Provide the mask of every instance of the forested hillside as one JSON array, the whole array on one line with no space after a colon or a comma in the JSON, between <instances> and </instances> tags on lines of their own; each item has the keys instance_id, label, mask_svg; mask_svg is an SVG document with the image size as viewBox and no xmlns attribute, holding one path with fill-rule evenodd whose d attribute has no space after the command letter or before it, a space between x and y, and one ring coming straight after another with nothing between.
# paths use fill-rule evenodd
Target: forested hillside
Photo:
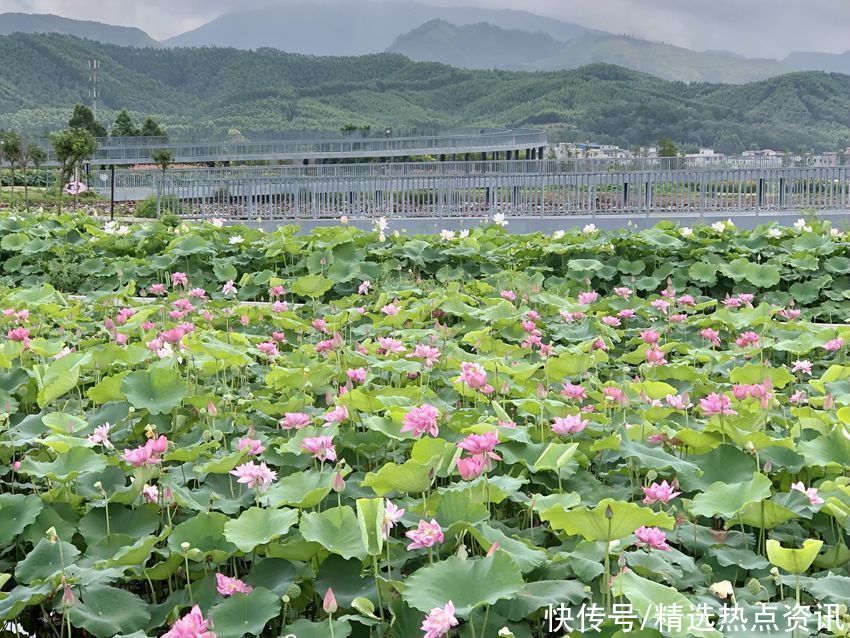
<instances>
[{"instance_id":1,"label":"forested hillside","mask_svg":"<svg viewBox=\"0 0 850 638\"><path fill-rule=\"evenodd\" d=\"M462 70L435 63L415 63L400 55L386 54L341 58L294 55L266 48L255 52L218 48L180 49L135 49L100 44L63 35L15 35L0 38L0 128L12 127L39 134L64 126L75 103L87 99L87 58L101 59L99 115L108 129L116 111L126 107L136 119L151 114L173 133L222 134L232 127L246 132L337 128L348 125L396 128L505 125L546 126L569 139L611 141L626 145L654 143L662 134L682 143L712 144L720 133L736 133L744 145L785 149L835 149L850 144L850 76L812 72L793 74L741 86L673 83L610 65L594 65L570 71L538 73Z\"/></svg>"}]
</instances>

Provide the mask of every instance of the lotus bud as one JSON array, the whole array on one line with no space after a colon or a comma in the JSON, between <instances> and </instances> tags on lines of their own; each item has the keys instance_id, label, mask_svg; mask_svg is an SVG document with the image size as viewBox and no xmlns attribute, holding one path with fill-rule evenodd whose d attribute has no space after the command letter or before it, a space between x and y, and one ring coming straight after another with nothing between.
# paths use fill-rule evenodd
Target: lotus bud
<instances>
[{"instance_id":1,"label":"lotus bud","mask_svg":"<svg viewBox=\"0 0 850 638\"><path fill-rule=\"evenodd\" d=\"M215 405L211 400L208 404L207 409L207 414L211 416L216 416L218 413L217 409Z\"/></svg>"},{"instance_id":2,"label":"lotus bud","mask_svg":"<svg viewBox=\"0 0 850 638\"><path fill-rule=\"evenodd\" d=\"M627 561L625 555L621 554L618 558L618 565L621 570L626 566Z\"/></svg>"},{"instance_id":3,"label":"lotus bud","mask_svg":"<svg viewBox=\"0 0 850 638\"><path fill-rule=\"evenodd\" d=\"M712 593L720 599L724 600L731 596L734 596L734 590L731 581L725 580L712 584L709 588Z\"/></svg>"},{"instance_id":4,"label":"lotus bud","mask_svg":"<svg viewBox=\"0 0 850 638\"><path fill-rule=\"evenodd\" d=\"M281 597L282 602L285 604L289 604L290 600L290 599L289 595L285 594Z\"/></svg>"},{"instance_id":5,"label":"lotus bud","mask_svg":"<svg viewBox=\"0 0 850 638\"><path fill-rule=\"evenodd\" d=\"M772 469L772 461L769 460L764 463L763 469L764 473L770 473Z\"/></svg>"},{"instance_id":6,"label":"lotus bud","mask_svg":"<svg viewBox=\"0 0 850 638\"><path fill-rule=\"evenodd\" d=\"M780 575L779 570L777 567L772 567L770 571L770 574L773 580L777 583L779 583L780 579Z\"/></svg>"},{"instance_id":7,"label":"lotus bud","mask_svg":"<svg viewBox=\"0 0 850 638\"><path fill-rule=\"evenodd\" d=\"M492 544L487 553L488 557L492 556L499 550L500 546L501 545L497 542L496 542Z\"/></svg>"},{"instance_id":8,"label":"lotus bud","mask_svg":"<svg viewBox=\"0 0 850 638\"><path fill-rule=\"evenodd\" d=\"M337 611L338 607L332 588L328 588L323 600L323 610L329 614L333 614Z\"/></svg>"},{"instance_id":9,"label":"lotus bud","mask_svg":"<svg viewBox=\"0 0 850 638\"><path fill-rule=\"evenodd\" d=\"M703 574L707 576L709 576L714 573L713 572L713 568L708 564L704 563L699 566L699 571Z\"/></svg>"},{"instance_id":10,"label":"lotus bud","mask_svg":"<svg viewBox=\"0 0 850 638\"><path fill-rule=\"evenodd\" d=\"M337 493L341 493L345 490L346 486L343 476L338 470L334 475L333 483L332 488Z\"/></svg>"},{"instance_id":11,"label":"lotus bud","mask_svg":"<svg viewBox=\"0 0 850 638\"><path fill-rule=\"evenodd\" d=\"M59 539L55 527L51 527L45 531L45 535L47 539L50 543L56 543Z\"/></svg>"},{"instance_id":12,"label":"lotus bud","mask_svg":"<svg viewBox=\"0 0 850 638\"><path fill-rule=\"evenodd\" d=\"M762 590L762 586L759 580L755 578L751 578L747 585L748 590L751 594L756 595Z\"/></svg>"},{"instance_id":13,"label":"lotus bud","mask_svg":"<svg viewBox=\"0 0 850 638\"><path fill-rule=\"evenodd\" d=\"M501 628L498 632L498 636L501 638L516 638L514 634L511 632L509 628L505 626Z\"/></svg>"},{"instance_id":14,"label":"lotus bud","mask_svg":"<svg viewBox=\"0 0 850 638\"><path fill-rule=\"evenodd\" d=\"M65 607L69 607L74 605L76 601L72 591L70 587L64 577L62 577L63 588L62 605Z\"/></svg>"},{"instance_id":15,"label":"lotus bud","mask_svg":"<svg viewBox=\"0 0 850 638\"><path fill-rule=\"evenodd\" d=\"M614 514L612 509L610 505L609 504L606 508L605 512L605 516L608 520L612 519Z\"/></svg>"}]
</instances>

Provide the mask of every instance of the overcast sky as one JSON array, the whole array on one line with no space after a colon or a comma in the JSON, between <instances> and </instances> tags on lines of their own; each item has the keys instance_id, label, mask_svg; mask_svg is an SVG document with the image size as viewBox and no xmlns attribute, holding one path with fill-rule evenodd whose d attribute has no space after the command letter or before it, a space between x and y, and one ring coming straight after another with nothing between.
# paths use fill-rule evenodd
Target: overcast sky
<instances>
[{"instance_id":1,"label":"overcast sky","mask_svg":"<svg viewBox=\"0 0 850 638\"><path fill-rule=\"evenodd\" d=\"M850 49L850 0L454 0L424 0L427 4L521 9L607 31L627 34L695 49L728 49L750 56L783 57L792 50L842 52ZM50 0L0 0L0 12L11 11L58 14L63 16L140 27L157 39L173 36L196 27L224 13L263 4L285 4L286 0L190 0ZM345 0L350 5L363 0Z\"/></svg>"}]
</instances>

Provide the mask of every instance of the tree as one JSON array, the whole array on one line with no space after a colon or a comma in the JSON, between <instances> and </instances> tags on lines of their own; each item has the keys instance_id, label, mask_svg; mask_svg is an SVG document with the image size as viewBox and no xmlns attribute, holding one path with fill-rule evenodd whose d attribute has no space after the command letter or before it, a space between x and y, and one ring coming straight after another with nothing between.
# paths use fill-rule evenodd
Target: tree
<instances>
[{"instance_id":1,"label":"tree","mask_svg":"<svg viewBox=\"0 0 850 638\"><path fill-rule=\"evenodd\" d=\"M3 146L5 155L10 165L12 182L11 186L12 198L14 198L14 191L16 182L15 175L15 168L21 148L21 139L19 134L14 131L8 131L2 135Z\"/></svg>"},{"instance_id":2,"label":"tree","mask_svg":"<svg viewBox=\"0 0 850 638\"><path fill-rule=\"evenodd\" d=\"M97 148L97 142L90 131L78 128L71 128L51 136L50 140L55 152L56 158L60 165L60 178L58 186L59 191L58 196L59 210L61 214L62 191L63 185L67 183L74 174L82 165L84 161L92 156Z\"/></svg>"},{"instance_id":3,"label":"tree","mask_svg":"<svg viewBox=\"0 0 850 638\"><path fill-rule=\"evenodd\" d=\"M136 137L140 135L140 130L136 128L127 110L123 109L116 117L111 133L111 137Z\"/></svg>"},{"instance_id":4,"label":"tree","mask_svg":"<svg viewBox=\"0 0 850 638\"><path fill-rule=\"evenodd\" d=\"M31 163L37 168L46 161L47 156L44 150L33 142L27 145L20 145L17 155L16 162L21 169L23 173L25 197L25 209L29 212L28 185L29 181L28 174L28 168Z\"/></svg>"},{"instance_id":5,"label":"tree","mask_svg":"<svg viewBox=\"0 0 850 638\"><path fill-rule=\"evenodd\" d=\"M104 126L96 121L92 112L88 107L83 104L77 104L74 108L73 114L68 124L70 129L79 129L87 131L94 137L107 137L107 132Z\"/></svg>"},{"instance_id":6,"label":"tree","mask_svg":"<svg viewBox=\"0 0 850 638\"><path fill-rule=\"evenodd\" d=\"M166 172L173 162L173 155L171 151L166 149L157 149L152 152L151 156L154 162L160 170L161 174L157 191L157 218L159 219L161 215L161 208L162 190Z\"/></svg>"},{"instance_id":7,"label":"tree","mask_svg":"<svg viewBox=\"0 0 850 638\"><path fill-rule=\"evenodd\" d=\"M658 157L678 157L678 149L670 138L666 137L661 137L658 142Z\"/></svg>"},{"instance_id":8,"label":"tree","mask_svg":"<svg viewBox=\"0 0 850 638\"><path fill-rule=\"evenodd\" d=\"M167 133L152 117L148 116L143 122L140 134L144 137L167 137Z\"/></svg>"}]
</instances>

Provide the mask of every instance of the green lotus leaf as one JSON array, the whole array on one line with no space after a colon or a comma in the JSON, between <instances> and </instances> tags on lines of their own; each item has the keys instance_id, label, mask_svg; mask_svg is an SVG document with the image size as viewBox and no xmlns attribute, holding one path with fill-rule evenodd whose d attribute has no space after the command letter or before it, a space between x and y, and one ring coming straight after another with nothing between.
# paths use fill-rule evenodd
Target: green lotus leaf
<instances>
[{"instance_id":1,"label":"green lotus leaf","mask_svg":"<svg viewBox=\"0 0 850 638\"><path fill-rule=\"evenodd\" d=\"M384 498L370 499L361 498L356 501L357 518L361 534L363 545L370 556L380 556L383 548L383 540Z\"/></svg>"},{"instance_id":2,"label":"green lotus leaf","mask_svg":"<svg viewBox=\"0 0 850 638\"><path fill-rule=\"evenodd\" d=\"M245 635L261 635L268 621L280 614L280 601L279 597L265 588L258 587L248 594L236 594L211 608L209 612L209 616L213 623L216 635L220 638L240 638Z\"/></svg>"},{"instance_id":3,"label":"green lotus leaf","mask_svg":"<svg viewBox=\"0 0 850 638\"><path fill-rule=\"evenodd\" d=\"M362 482L362 486L371 488L378 496L384 496L392 492L411 493L423 493L429 490L435 474L434 468L429 464L423 464L410 459L401 465L387 463L376 472L371 472L367 474Z\"/></svg>"},{"instance_id":4,"label":"green lotus leaf","mask_svg":"<svg viewBox=\"0 0 850 638\"><path fill-rule=\"evenodd\" d=\"M73 545L67 542L59 540L51 541L44 537L15 568L15 577L18 582L29 584L35 581L47 580L77 562L80 556L80 551Z\"/></svg>"},{"instance_id":5,"label":"green lotus leaf","mask_svg":"<svg viewBox=\"0 0 850 638\"><path fill-rule=\"evenodd\" d=\"M823 541L812 539L804 540L802 549L791 549L782 547L778 540L771 539L766 542L766 548L768 559L772 564L790 573L799 575L806 572L814 561L823 545Z\"/></svg>"},{"instance_id":6,"label":"green lotus leaf","mask_svg":"<svg viewBox=\"0 0 850 638\"><path fill-rule=\"evenodd\" d=\"M85 473L99 472L108 466L103 456L90 449L82 447L72 447L68 451L58 455L54 461L50 462L35 461L32 457L28 457L21 462L20 473L42 478L65 482L70 481Z\"/></svg>"},{"instance_id":7,"label":"green lotus leaf","mask_svg":"<svg viewBox=\"0 0 850 638\"><path fill-rule=\"evenodd\" d=\"M768 477L760 473L755 473L750 481L730 484L721 482L714 483L703 493L696 495L688 508L693 516L718 516L729 519L740 513L746 505L768 498L771 494L772 483Z\"/></svg>"},{"instance_id":8,"label":"green lotus leaf","mask_svg":"<svg viewBox=\"0 0 850 638\"><path fill-rule=\"evenodd\" d=\"M190 550L189 558L193 560L201 560L206 556L211 556L215 562L221 561L235 553L237 549L235 545L225 538L225 526L229 519L226 515L216 512L202 512L176 526L168 540L168 545L172 552L183 554L182 543L189 543L191 549L199 550L201 556L194 558Z\"/></svg>"},{"instance_id":9,"label":"green lotus leaf","mask_svg":"<svg viewBox=\"0 0 850 638\"><path fill-rule=\"evenodd\" d=\"M0 495L0 547L11 543L30 525L35 522L43 508L42 499L35 495L30 495L5 493Z\"/></svg>"},{"instance_id":10,"label":"green lotus leaf","mask_svg":"<svg viewBox=\"0 0 850 638\"><path fill-rule=\"evenodd\" d=\"M253 507L245 511L236 519L229 520L225 523L224 530L225 538L245 553L252 551L258 546L272 541L286 534L290 528L298 522L298 511L291 509L268 509Z\"/></svg>"},{"instance_id":11,"label":"green lotus leaf","mask_svg":"<svg viewBox=\"0 0 850 638\"><path fill-rule=\"evenodd\" d=\"M303 276L295 280L291 287L293 293L305 297L316 298L320 297L330 290L333 286L333 281L317 274L312 274Z\"/></svg>"},{"instance_id":12,"label":"green lotus leaf","mask_svg":"<svg viewBox=\"0 0 850 638\"><path fill-rule=\"evenodd\" d=\"M562 531L571 536L581 536L587 540L593 541L600 540L611 541L625 538L642 526L672 529L675 522L672 517L662 512L655 512L648 508L612 499L604 499L593 509L582 507L568 511L557 505L541 513L541 520L548 522L553 530Z\"/></svg>"},{"instance_id":13,"label":"green lotus leaf","mask_svg":"<svg viewBox=\"0 0 850 638\"><path fill-rule=\"evenodd\" d=\"M121 389L129 402L137 409L146 409L152 414L168 413L174 408L180 405L188 393L188 387L178 372L169 368L152 368L152 369L130 373L122 380Z\"/></svg>"},{"instance_id":14,"label":"green lotus leaf","mask_svg":"<svg viewBox=\"0 0 850 638\"><path fill-rule=\"evenodd\" d=\"M151 618L147 604L142 599L126 590L104 585L88 585L79 594L79 600L69 608L68 613L73 626L82 628L97 638L109 638L119 633L132 633L145 627Z\"/></svg>"},{"instance_id":15,"label":"green lotus leaf","mask_svg":"<svg viewBox=\"0 0 850 638\"><path fill-rule=\"evenodd\" d=\"M348 506L330 508L319 513L308 512L302 515L299 528L304 540L317 542L331 553L339 555L346 559L355 558L363 559L368 555L361 535L357 516L352 508Z\"/></svg>"},{"instance_id":16,"label":"green lotus leaf","mask_svg":"<svg viewBox=\"0 0 850 638\"><path fill-rule=\"evenodd\" d=\"M348 638L351 634L352 628L349 620L334 620L331 628L328 621L320 622L314 622L305 618L301 618L284 626L282 636L290 635L299 638L328 638L332 635L336 638Z\"/></svg>"},{"instance_id":17,"label":"green lotus leaf","mask_svg":"<svg viewBox=\"0 0 850 638\"><path fill-rule=\"evenodd\" d=\"M468 618L474 609L515 597L525 585L519 568L511 558L502 552L497 552L493 555L480 559L463 560L453 555L445 560L419 569L408 578L402 597L408 605L425 613L436 607L443 607L448 600L454 604L457 617Z\"/></svg>"}]
</instances>

